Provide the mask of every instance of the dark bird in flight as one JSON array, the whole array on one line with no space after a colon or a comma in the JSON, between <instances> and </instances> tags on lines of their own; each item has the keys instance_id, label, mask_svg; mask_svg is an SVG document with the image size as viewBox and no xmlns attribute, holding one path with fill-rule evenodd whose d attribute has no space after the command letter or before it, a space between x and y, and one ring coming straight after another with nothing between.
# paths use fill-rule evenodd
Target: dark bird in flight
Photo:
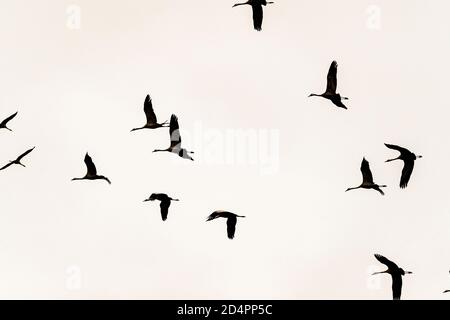
<instances>
[{"instance_id":1,"label":"dark bird in flight","mask_svg":"<svg viewBox=\"0 0 450 320\"><path fill-rule=\"evenodd\" d=\"M176 154L180 157L191 160L195 160L188 154L192 154L195 152L189 151L181 147L181 136L179 130L179 128L178 119L176 115L172 115L171 117L170 124L170 128L169 130L170 134L171 144L169 148L165 149L156 149L152 152L171 152Z\"/></svg>"},{"instance_id":2,"label":"dark bird in flight","mask_svg":"<svg viewBox=\"0 0 450 320\"><path fill-rule=\"evenodd\" d=\"M144 202L157 200L160 201L161 216L163 221L166 221L168 216L168 210L171 204L171 201L179 201L179 199L174 199L170 197L166 194L160 193L152 193L148 199L144 200Z\"/></svg>"},{"instance_id":3,"label":"dark bird in flight","mask_svg":"<svg viewBox=\"0 0 450 320\"><path fill-rule=\"evenodd\" d=\"M234 238L237 220L238 217L243 218L245 218L245 216L240 216L230 212L218 210L218 211L213 212L207 219L207 221L210 221L219 218L226 218L227 220L227 232L229 240Z\"/></svg>"},{"instance_id":4,"label":"dark bird in flight","mask_svg":"<svg viewBox=\"0 0 450 320\"><path fill-rule=\"evenodd\" d=\"M165 122L160 124L157 122L157 118L153 109L152 102L150 95L147 95L145 100L144 103L144 110L146 117L147 121L145 125L143 127L139 128L135 128L130 131L133 131L145 129L154 129L164 127L168 127L167 122L166 120Z\"/></svg>"},{"instance_id":5,"label":"dark bird in flight","mask_svg":"<svg viewBox=\"0 0 450 320\"><path fill-rule=\"evenodd\" d=\"M0 129L6 129L10 131L12 131L11 129L7 127L8 122L12 120L14 118L15 118L18 113L17 111L16 113L15 113L4 120L0 123Z\"/></svg>"},{"instance_id":6,"label":"dark bird in flight","mask_svg":"<svg viewBox=\"0 0 450 320\"><path fill-rule=\"evenodd\" d=\"M386 273L390 274L392 278L392 282L393 300L400 300L401 296L402 288L402 277L406 274L413 274L409 271L405 271L401 268L400 268L393 262L381 255L375 253L375 257L378 261L387 266L388 269L386 271L378 272L373 273L373 275L379 274Z\"/></svg>"},{"instance_id":7,"label":"dark bird in flight","mask_svg":"<svg viewBox=\"0 0 450 320\"><path fill-rule=\"evenodd\" d=\"M96 167L88 153L86 153L84 161L86 165L87 169L87 172L85 176L81 178L73 178L72 181L81 180L104 180L111 184L111 182L107 177L100 175L97 174L97 170Z\"/></svg>"},{"instance_id":8,"label":"dark bird in flight","mask_svg":"<svg viewBox=\"0 0 450 320\"><path fill-rule=\"evenodd\" d=\"M20 165L24 167L26 166L21 163L21 160L35 149L35 147L33 147L22 154L18 157L17 158L17 159L13 161L9 161L9 163L1 168L0 167L0 171L5 169L9 167L14 164Z\"/></svg>"},{"instance_id":9,"label":"dark bird in flight","mask_svg":"<svg viewBox=\"0 0 450 320\"><path fill-rule=\"evenodd\" d=\"M327 78L327 85L326 92L322 94L310 94L309 97L322 97L329 100L335 105L338 107L346 109L348 108L342 103L342 100L348 100L348 98L346 97L341 97L341 95L337 93L336 94L337 86L337 69L338 65L336 61L333 61L330 66Z\"/></svg>"},{"instance_id":10,"label":"dark bird in flight","mask_svg":"<svg viewBox=\"0 0 450 320\"><path fill-rule=\"evenodd\" d=\"M249 1L242 3L238 3L232 6L235 7L243 5L249 5L252 7L253 15L253 19L254 29L258 31L262 31L263 14L263 10L262 6L266 6L268 4L272 4L275 2L268 2L265 0L249 0Z\"/></svg>"},{"instance_id":11,"label":"dark bird in flight","mask_svg":"<svg viewBox=\"0 0 450 320\"><path fill-rule=\"evenodd\" d=\"M405 148L390 144L385 144L385 146L389 148L400 152L400 154L397 158L388 160L385 162L389 162L397 160L401 160L405 163L404 164L400 181L400 188L405 189L407 186L414 168L415 160L423 157L421 156L416 156L416 155Z\"/></svg>"},{"instance_id":12,"label":"dark bird in flight","mask_svg":"<svg viewBox=\"0 0 450 320\"><path fill-rule=\"evenodd\" d=\"M347 189L346 192L352 190L363 188L364 189L373 189L379 192L384 196L384 192L380 189L388 186L384 185L378 185L374 183L372 173L370 169L369 162L364 158L363 158L361 166L361 172L363 177L363 181L361 185L357 187Z\"/></svg>"}]
</instances>

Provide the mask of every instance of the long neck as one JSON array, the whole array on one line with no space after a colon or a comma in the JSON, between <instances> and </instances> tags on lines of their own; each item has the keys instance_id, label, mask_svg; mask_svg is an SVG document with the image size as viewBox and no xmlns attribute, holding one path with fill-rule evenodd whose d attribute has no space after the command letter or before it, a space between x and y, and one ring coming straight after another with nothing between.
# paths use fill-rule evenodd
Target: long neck
<instances>
[{"instance_id":1,"label":"long neck","mask_svg":"<svg viewBox=\"0 0 450 320\"><path fill-rule=\"evenodd\" d=\"M247 2L243 3L238 3L232 6L235 7L243 5L248 5L249 3L250 2Z\"/></svg>"},{"instance_id":2,"label":"long neck","mask_svg":"<svg viewBox=\"0 0 450 320\"><path fill-rule=\"evenodd\" d=\"M387 269L386 271L376 272L371 275L374 275L386 273L389 273Z\"/></svg>"},{"instance_id":3,"label":"long neck","mask_svg":"<svg viewBox=\"0 0 450 320\"><path fill-rule=\"evenodd\" d=\"M152 152L165 152L170 151L170 147L169 149L156 149Z\"/></svg>"},{"instance_id":4,"label":"long neck","mask_svg":"<svg viewBox=\"0 0 450 320\"><path fill-rule=\"evenodd\" d=\"M131 132L144 129L146 127L143 127L139 128L135 128L131 130Z\"/></svg>"},{"instance_id":5,"label":"long neck","mask_svg":"<svg viewBox=\"0 0 450 320\"><path fill-rule=\"evenodd\" d=\"M310 94L309 97L321 97L324 95L320 94Z\"/></svg>"},{"instance_id":6,"label":"long neck","mask_svg":"<svg viewBox=\"0 0 450 320\"><path fill-rule=\"evenodd\" d=\"M356 187L350 188L349 188L345 191L347 192L348 191L355 190L361 188L361 186Z\"/></svg>"},{"instance_id":7,"label":"long neck","mask_svg":"<svg viewBox=\"0 0 450 320\"><path fill-rule=\"evenodd\" d=\"M400 159L400 157L397 158L386 160L386 162L390 162L395 161Z\"/></svg>"},{"instance_id":8,"label":"long neck","mask_svg":"<svg viewBox=\"0 0 450 320\"><path fill-rule=\"evenodd\" d=\"M76 181L83 180L86 178L73 178L72 181Z\"/></svg>"}]
</instances>

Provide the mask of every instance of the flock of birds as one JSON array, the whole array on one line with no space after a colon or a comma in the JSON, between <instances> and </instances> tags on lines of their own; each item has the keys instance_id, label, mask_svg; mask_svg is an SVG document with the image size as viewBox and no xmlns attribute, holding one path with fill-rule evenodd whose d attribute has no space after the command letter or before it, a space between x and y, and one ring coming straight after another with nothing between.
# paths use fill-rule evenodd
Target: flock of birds
<instances>
[{"instance_id":1,"label":"flock of birds","mask_svg":"<svg viewBox=\"0 0 450 320\"><path fill-rule=\"evenodd\" d=\"M131 132L147 129L169 128L170 140L170 146L165 149L156 149L152 152L168 152L173 153L184 159L194 161L191 155L195 153L182 148L178 117L172 113L170 122L166 121L159 123L155 114L151 98L147 95L144 102L144 112L147 120L144 126L132 129ZM423 157L413 153L406 148L391 144L385 144L386 147L399 152L398 157L385 161L389 162L401 160L404 164L400 180L400 188L404 189L408 186L416 160ZM386 271L376 272L372 275L387 273L392 277L392 292L394 301L400 299L402 290L402 277L413 272L403 270L395 263L380 254L375 254L376 259L387 267ZM350 100L337 93L337 61L332 61L327 77L327 86L324 94L310 94L309 97L321 97L330 100L337 108L348 109L342 100ZM360 169L362 174L362 183L356 187L348 188L345 192L357 189L372 189L384 195L383 189L386 185L375 184L368 160L363 158ZM234 239L237 220L244 217L228 211L216 210L207 217L207 221L223 218L227 220L227 235L229 239ZM263 6L274 3L264 0L250 0L243 3L237 3L233 7L248 5L252 6L254 30L262 31L263 13ZM159 200L161 217L163 221L167 221L169 209L173 201L180 201L179 199L175 199L164 193L152 193L144 202ZM110 179L97 173L97 169L90 155L86 153L84 160L87 170L85 176L80 178L73 178L72 181L83 180L104 180L110 184ZM14 160L10 161L0 169L2 171L13 165L25 166L21 161L36 148L33 147L23 153ZM18 111L0 122L0 129L12 130L6 125L17 116ZM449 293L450 289L443 292Z\"/></svg>"},{"instance_id":2,"label":"flock of birds","mask_svg":"<svg viewBox=\"0 0 450 320\"><path fill-rule=\"evenodd\" d=\"M168 152L173 153L182 158L195 161L190 155L194 153L193 151L188 151L184 148L182 148L180 130L177 116L172 114L169 125L166 121L162 123L158 123L150 95L147 95L144 102L144 111L147 120L144 126L132 129L131 132L144 129L153 129L169 127L170 141L170 146L166 149L156 149L152 152ZM225 218L227 221L227 235L229 239L234 239L236 227L238 217L243 217L228 211L220 210L216 210L208 216L206 222L220 218ZM75 177L71 181L88 180L104 180L111 185L111 180L106 176L98 174L97 169L90 155L86 153L84 160L87 170L86 174L82 177ZM174 199L166 194L160 193L152 193L148 199L143 202L152 201L160 201L161 220L166 221L168 217L168 211L172 201L179 201L179 199ZM25 167L21 160L35 149L35 146L22 154L7 164L0 168L0 172L15 164ZM0 129L5 129L13 131L6 125L17 116L18 111L4 120L0 124Z\"/></svg>"}]
</instances>

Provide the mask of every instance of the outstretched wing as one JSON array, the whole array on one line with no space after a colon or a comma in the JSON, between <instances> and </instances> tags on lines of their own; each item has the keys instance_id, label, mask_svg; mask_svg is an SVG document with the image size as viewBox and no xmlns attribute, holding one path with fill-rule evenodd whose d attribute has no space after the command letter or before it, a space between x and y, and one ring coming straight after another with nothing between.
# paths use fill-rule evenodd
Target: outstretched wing
<instances>
[{"instance_id":1,"label":"outstretched wing","mask_svg":"<svg viewBox=\"0 0 450 320\"><path fill-rule=\"evenodd\" d=\"M93 162L91 157L86 153L86 155L84 161L86 165L87 169L87 174L90 175L97 175L97 170L94 163Z\"/></svg>"},{"instance_id":2,"label":"outstretched wing","mask_svg":"<svg viewBox=\"0 0 450 320\"><path fill-rule=\"evenodd\" d=\"M235 216L229 216L227 220L227 231L228 237L229 239L233 239L235 234L236 225L237 221L237 217Z\"/></svg>"},{"instance_id":3,"label":"outstretched wing","mask_svg":"<svg viewBox=\"0 0 450 320\"><path fill-rule=\"evenodd\" d=\"M385 146L388 148L398 151L403 155L407 155L412 153L407 149L396 145L388 144L385 143Z\"/></svg>"},{"instance_id":4,"label":"outstretched wing","mask_svg":"<svg viewBox=\"0 0 450 320\"><path fill-rule=\"evenodd\" d=\"M181 138L179 128L178 119L176 115L172 114L170 122L170 128L169 133L170 131L171 146L172 148L175 147L179 146L181 143Z\"/></svg>"},{"instance_id":5,"label":"outstretched wing","mask_svg":"<svg viewBox=\"0 0 450 320\"><path fill-rule=\"evenodd\" d=\"M398 269L398 266L396 264L385 257L379 254L374 254L375 258L381 263L387 266L389 270L390 269Z\"/></svg>"},{"instance_id":6,"label":"outstretched wing","mask_svg":"<svg viewBox=\"0 0 450 320\"><path fill-rule=\"evenodd\" d=\"M254 4L256 5L252 5L253 17L254 30L260 31L262 30L263 14L263 9L261 5L259 4Z\"/></svg>"},{"instance_id":7,"label":"outstretched wing","mask_svg":"<svg viewBox=\"0 0 450 320\"><path fill-rule=\"evenodd\" d=\"M163 221L166 221L168 216L168 210L170 206L170 200L166 201L161 201L160 206L161 212L161 216Z\"/></svg>"},{"instance_id":8,"label":"outstretched wing","mask_svg":"<svg viewBox=\"0 0 450 320\"><path fill-rule=\"evenodd\" d=\"M406 188L408 184L414 168L414 161L412 160L406 160L408 161L404 161L404 166L402 172L400 183L400 188L404 189L405 188Z\"/></svg>"},{"instance_id":9,"label":"outstretched wing","mask_svg":"<svg viewBox=\"0 0 450 320\"><path fill-rule=\"evenodd\" d=\"M393 296L393 300L400 300L401 296L402 288L402 276L398 273L396 273L391 275L392 277L392 286Z\"/></svg>"},{"instance_id":10,"label":"outstretched wing","mask_svg":"<svg viewBox=\"0 0 450 320\"><path fill-rule=\"evenodd\" d=\"M338 65L336 61L333 61L330 66L327 78L327 86L326 93L334 94L336 93L337 85L337 67Z\"/></svg>"},{"instance_id":11,"label":"outstretched wing","mask_svg":"<svg viewBox=\"0 0 450 320\"><path fill-rule=\"evenodd\" d=\"M9 167L14 163L11 162L9 163L4 166L0 168L0 172L1 171Z\"/></svg>"},{"instance_id":12,"label":"outstretched wing","mask_svg":"<svg viewBox=\"0 0 450 320\"><path fill-rule=\"evenodd\" d=\"M7 123L14 118L15 118L18 113L17 111L16 113L15 113L4 120L0 123L0 127L2 127L6 126Z\"/></svg>"},{"instance_id":13,"label":"outstretched wing","mask_svg":"<svg viewBox=\"0 0 450 320\"><path fill-rule=\"evenodd\" d=\"M363 178L363 182L373 184L373 177L370 168L369 162L364 158L361 165L361 171Z\"/></svg>"},{"instance_id":14,"label":"outstretched wing","mask_svg":"<svg viewBox=\"0 0 450 320\"><path fill-rule=\"evenodd\" d=\"M17 158L17 161L19 161L25 157L27 155L32 152L35 148L34 146L33 148L32 148L28 150L22 154Z\"/></svg>"},{"instance_id":15,"label":"outstretched wing","mask_svg":"<svg viewBox=\"0 0 450 320\"><path fill-rule=\"evenodd\" d=\"M156 124L157 122L157 118L154 112L152 104L152 99L151 101L150 95L147 95L144 104L144 111L146 115L147 120L147 124Z\"/></svg>"}]
</instances>

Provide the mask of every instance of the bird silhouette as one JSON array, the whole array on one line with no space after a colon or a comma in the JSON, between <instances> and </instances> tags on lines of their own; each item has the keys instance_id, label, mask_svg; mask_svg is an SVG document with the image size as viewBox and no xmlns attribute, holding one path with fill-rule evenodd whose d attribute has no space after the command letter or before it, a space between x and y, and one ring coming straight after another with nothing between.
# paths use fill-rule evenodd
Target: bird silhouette
<instances>
[{"instance_id":1,"label":"bird silhouette","mask_svg":"<svg viewBox=\"0 0 450 320\"><path fill-rule=\"evenodd\" d=\"M233 239L234 238L237 220L238 217L243 218L245 218L245 216L240 216L230 212L219 210L214 212L209 216L208 215L207 221L210 221L219 218L226 218L227 220L227 234L229 239Z\"/></svg>"},{"instance_id":2,"label":"bird silhouette","mask_svg":"<svg viewBox=\"0 0 450 320\"><path fill-rule=\"evenodd\" d=\"M169 148L165 149L156 149L152 152L171 152L176 154L180 157L191 160L195 160L188 154L192 154L195 152L189 151L181 147L181 136L179 131L179 127L178 120L177 116L173 114L171 117L170 124L170 128L169 130L170 134L171 144Z\"/></svg>"},{"instance_id":3,"label":"bird silhouette","mask_svg":"<svg viewBox=\"0 0 450 320\"><path fill-rule=\"evenodd\" d=\"M409 271L405 271L401 268L400 268L393 262L381 255L375 253L375 257L378 261L387 266L388 269L386 271L378 272L373 273L373 275L379 274L386 273L390 274L392 278L392 282L393 300L400 300L401 296L402 288L402 277L406 274L413 274Z\"/></svg>"},{"instance_id":4,"label":"bird silhouette","mask_svg":"<svg viewBox=\"0 0 450 320\"><path fill-rule=\"evenodd\" d=\"M146 116L147 121L145 125L144 126L139 128L135 128L131 130L132 132L137 130L148 129L154 129L164 127L168 127L167 122L167 121L164 122L160 124L157 122L157 118L153 109L152 102L150 95L147 95L145 100L144 103L144 112Z\"/></svg>"},{"instance_id":5,"label":"bird silhouette","mask_svg":"<svg viewBox=\"0 0 450 320\"><path fill-rule=\"evenodd\" d=\"M250 5L252 8L254 29L258 31L262 31L263 14L263 10L262 6L266 6L268 4L272 4L275 2L268 2L265 0L249 0L249 1L242 3L237 3L232 6L235 7L243 5Z\"/></svg>"},{"instance_id":6,"label":"bird silhouette","mask_svg":"<svg viewBox=\"0 0 450 320\"><path fill-rule=\"evenodd\" d=\"M348 98L346 97L342 97L340 94L336 93L337 89L337 69L338 65L336 61L333 61L330 66L327 78L327 87L325 93L321 94L310 94L309 97L321 97L329 100L335 105L340 108L347 109L347 108L342 102L342 100L348 100Z\"/></svg>"},{"instance_id":7,"label":"bird silhouette","mask_svg":"<svg viewBox=\"0 0 450 320\"><path fill-rule=\"evenodd\" d=\"M83 180L104 180L111 184L111 182L107 177L100 175L97 174L97 170L96 167L88 153L86 153L84 160L85 163L87 168L87 172L85 176L81 178L73 178L72 181Z\"/></svg>"},{"instance_id":8,"label":"bird silhouette","mask_svg":"<svg viewBox=\"0 0 450 320\"><path fill-rule=\"evenodd\" d=\"M21 160L35 149L35 147L32 148L26 151L18 157L17 158L16 160L10 161L9 162L9 163L4 166L0 168L0 171L5 169L11 166L12 165L17 164L15 165L20 165L24 167L26 166L21 163Z\"/></svg>"},{"instance_id":9,"label":"bird silhouette","mask_svg":"<svg viewBox=\"0 0 450 320\"><path fill-rule=\"evenodd\" d=\"M385 144L386 147L400 152L400 154L397 158L388 160L385 162L389 162L397 160L401 160L405 163L404 164L400 181L400 188L405 189L408 185L409 181L414 168L415 160L419 158L422 158L422 156L416 156L416 155L405 148L395 145L389 144Z\"/></svg>"},{"instance_id":10,"label":"bird silhouette","mask_svg":"<svg viewBox=\"0 0 450 320\"><path fill-rule=\"evenodd\" d=\"M179 201L179 199L174 199L170 197L166 194L160 193L152 193L148 199L144 200L144 202L157 200L160 201L161 216L163 221L166 221L168 216L168 210L171 204L171 201Z\"/></svg>"},{"instance_id":11,"label":"bird silhouette","mask_svg":"<svg viewBox=\"0 0 450 320\"><path fill-rule=\"evenodd\" d=\"M18 112L15 113L2 121L0 124L0 129L6 129L10 131L12 131L11 129L7 127L8 122L15 118L17 116Z\"/></svg>"},{"instance_id":12,"label":"bird silhouette","mask_svg":"<svg viewBox=\"0 0 450 320\"><path fill-rule=\"evenodd\" d=\"M348 191L362 188L367 189L373 189L379 192L384 196L384 192L380 189L388 186L384 185L378 185L374 183L372 174L369 163L364 157L361 164L361 172L363 177L363 181L361 185L357 187L347 189L346 192Z\"/></svg>"}]
</instances>

